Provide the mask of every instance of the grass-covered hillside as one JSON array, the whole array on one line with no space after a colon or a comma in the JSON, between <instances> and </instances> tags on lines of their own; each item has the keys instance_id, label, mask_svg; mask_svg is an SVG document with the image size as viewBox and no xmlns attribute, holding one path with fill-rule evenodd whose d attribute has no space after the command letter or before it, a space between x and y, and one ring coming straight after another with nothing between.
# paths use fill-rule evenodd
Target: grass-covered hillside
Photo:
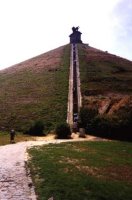
<instances>
[{"instance_id":1,"label":"grass-covered hillside","mask_svg":"<svg viewBox=\"0 0 132 200\"><path fill-rule=\"evenodd\" d=\"M82 112L83 117L85 118L84 122L84 126L87 127L89 132L93 132L93 130L95 134L95 128L97 132L101 131L101 134L107 135L115 132L120 135L119 128L123 134L129 134L132 130L131 123L132 125L132 62L128 60L112 54L96 49L84 44L80 44L82 45L78 45L79 51L80 72L81 78L81 89L83 101L83 106L84 110ZM131 137L132 140L132 134Z\"/></svg>"},{"instance_id":2,"label":"grass-covered hillside","mask_svg":"<svg viewBox=\"0 0 132 200\"><path fill-rule=\"evenodd\" d=\"M79 51L80 67L82 82L82 94L86 96L90 94L92 95L97 94L115 93L132 94L132 62L115 55L93 48L87 45L83 44L84 45L79 45Z\"/></svg>"},{"instance_id":3,"label":"grass-covered hillside","mask_svg":"<svg viewBox=\"0 0 132 200\"><path fill-rule=\"evenodd\" d=\"M66 120L67 108L68 85L69 69L69 63L70 45L66 45L56 49L16 65L1 71L0 72L0 128L3 129L14 128L17 130L24 131L31 126L32 123L39 120L43 121L46 129L53 129L58 122Z\"/></svg>"}]
</instances>

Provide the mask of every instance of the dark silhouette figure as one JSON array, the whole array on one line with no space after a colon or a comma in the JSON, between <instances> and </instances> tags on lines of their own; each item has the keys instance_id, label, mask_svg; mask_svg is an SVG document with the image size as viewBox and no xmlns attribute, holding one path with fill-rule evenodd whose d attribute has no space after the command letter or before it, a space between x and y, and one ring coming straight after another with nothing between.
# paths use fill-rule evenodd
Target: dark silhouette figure
<instances>
[{"instance_id":1,"label":"dark silhouette figure","mask_svg":"<svg viewBox=\"0 0 132 200\"><path fill-rule=\"evenodd\" d=\"M15 143L15 130L13 128L10 132L10 143Z\"/></svg>"},{"instance_id":2,"label":"dark silhouette figure","mask_svg":"<svg viewBox=\"0 0 132 200\"><path fill-rule=\"evenodd\" d=\"M72 27L72 29L73 33L69 36L70 38L70 43L73 43L71 44L76 43L82 43L81 39L81 35L82 33L78 31L79 27Z\"/></svg>"}]
</instances>

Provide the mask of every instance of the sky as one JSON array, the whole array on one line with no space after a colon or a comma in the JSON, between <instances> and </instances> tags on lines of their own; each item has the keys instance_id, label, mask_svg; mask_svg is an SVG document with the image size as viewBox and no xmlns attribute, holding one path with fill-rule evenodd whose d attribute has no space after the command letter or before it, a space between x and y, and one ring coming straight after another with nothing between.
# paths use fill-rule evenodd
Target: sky
<instances>
[{"instance_id":1,"label":"sky","mask_svg":"<svg viewBox=\"0 0 132 200\"><path fill-rule=\"evenodd\" d=\"M23 61L69 43L69 36L72 32L72 26L80 27L79 31L82 32L82 39L83 43L87 43L91 46L128 59L132 61L132 0L0 0L0 70Z\"/></svg>"}]
</instances>

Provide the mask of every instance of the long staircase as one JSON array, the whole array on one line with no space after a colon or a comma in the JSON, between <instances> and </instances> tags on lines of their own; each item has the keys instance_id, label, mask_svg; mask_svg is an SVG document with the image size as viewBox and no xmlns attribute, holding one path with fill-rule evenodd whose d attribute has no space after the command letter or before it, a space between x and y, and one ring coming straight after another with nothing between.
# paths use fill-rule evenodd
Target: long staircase
<instances>
[{"instance_id":1,"label":"long staircase","mask_svg":"<svg viewBox=\"0 0 132 200\"><path fill-rule=\"evenodd\" d=\"M77 44L71 44L71 48L70 65L70 69L69 82L69 86L68 103L67 121L67 123L72 127L74 122L77 122L80 109L80 108L82 105L82 101L80 85L80 79L79 64L78 51Z\"/></svg>"}]
</instances>

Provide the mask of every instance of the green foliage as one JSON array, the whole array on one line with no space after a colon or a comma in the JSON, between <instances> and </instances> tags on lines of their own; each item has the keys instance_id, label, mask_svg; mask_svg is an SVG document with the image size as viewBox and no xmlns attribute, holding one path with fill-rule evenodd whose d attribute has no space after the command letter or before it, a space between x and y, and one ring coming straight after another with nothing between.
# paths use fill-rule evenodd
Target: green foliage
<instances>
[{"instance_id":1,"label":"green foliage","mask_svg":"<svg viewBox=\"0 0 132 200\"><path fill-rule=\"evenodd\" d=\"M88 124L87 129L88 131L91 128L91 131L92 129L95 133L96 134L99 136L109 137L112 136L113 130L114 127L115 129L117 125L113 118L106 115L98 115L93 119L92 123L92 127L89 126Z\"/></svg>"},{"instance_id":2,"label":"green foliage","mask_svg":"<svg viewBox=\"0 0 132 200\"><path fill-rule=\"evenodd\" d=\"M80 126L81 126L86 128L88 124L91 124L92 122L92 121L97 114L97 110L92 108L86 108L82 107L80 110L79 118L80 122Z\"/></svg>"},{"instance_id":3,"label":"green foliage","mask_svg":"<svg viewBox=\"0 0 132 200\"><path fill-rule=\"evenodd\" d=\"M124 108L120 109L117 113L115 113L112 115L102 114L104 115L99 115L96 109L88 108L81 108L80 113L80 126L84 127L86 129L86 133L91 134L93 134L99 136L113 139L126 140L132 141L132 125L131 127L132 121L132 111L129 106L128 108Z\"/></svg>"},{"instance_id":4,"label":"green foliage","mask_svg":"<svg viewBox=\"0 0 132 200\"><path fill-rule=\"evenodd\" d=\"M70 138L71 133L70 126L66 123L62 123L58 125L57 126L55 131L56 133L56 137L59 139L66 139Z\"/></svg>"},{"instance_id":5,"label":"green foliage","mask_svg":"<svg viewBox=\"0 0 132 200\"><path fill-rule=\"evenodd\" d=\"M30 135L37 136L43 136L44 134L43 133L44 129L44 125L43 121L39 121L41 120L34 122L32 126L30 127L29 131L26 132Z\"/></svg>"}]
</instances>

